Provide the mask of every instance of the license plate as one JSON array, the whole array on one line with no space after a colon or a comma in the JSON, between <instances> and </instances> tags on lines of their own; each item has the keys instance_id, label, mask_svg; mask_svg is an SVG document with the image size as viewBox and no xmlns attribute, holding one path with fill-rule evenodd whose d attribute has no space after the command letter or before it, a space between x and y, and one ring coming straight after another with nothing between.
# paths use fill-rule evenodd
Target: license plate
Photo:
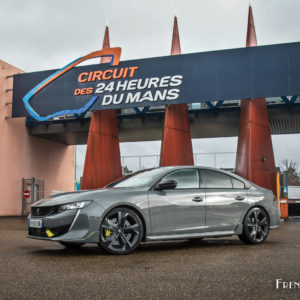
<instances>
[{"instance_id":1,"label":"license plate","mask_svg":"<svg viewBox=\"0 0 300 300\"><path fill-rule=\"evenodd\" d=\"M30 219L29 223L29 227L38 228L42 228L42 220L40 219Z\"/></svg>"}]
</instances>

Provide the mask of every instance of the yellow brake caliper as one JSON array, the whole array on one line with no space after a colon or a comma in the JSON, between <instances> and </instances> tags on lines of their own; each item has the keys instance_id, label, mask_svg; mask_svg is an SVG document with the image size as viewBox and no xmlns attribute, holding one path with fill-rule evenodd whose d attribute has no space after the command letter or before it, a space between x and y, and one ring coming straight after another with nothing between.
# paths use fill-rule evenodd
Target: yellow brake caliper
<instances>
[{"instance_id":1,"label":"yellow brake caliper","mask_svg":"<svg viewBox=\"0 0 300 300\"><path fill-rule=\"evenodd\" d=\"M105 229L104 232L104 234L106 238L110 236L111 232L109 229Z\"/></svg>"}]
</instances>

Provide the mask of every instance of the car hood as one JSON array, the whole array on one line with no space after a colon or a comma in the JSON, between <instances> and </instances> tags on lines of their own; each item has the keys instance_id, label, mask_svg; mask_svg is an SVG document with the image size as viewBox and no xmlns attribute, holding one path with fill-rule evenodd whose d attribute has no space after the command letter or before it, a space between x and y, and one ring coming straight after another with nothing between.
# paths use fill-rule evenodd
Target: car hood
<instances>
[{"instance_id":1,"label":"car hood","mask_svg":"<svg viewBox=\"0 0 300 300\"><path fill-rule=\"evenodd\" d=\"M96 200L101 202L101 199L105 200L110 199L123 199L125 194L133 194L136 192L146 191L146 188L104 188L102 189L93 190L85 191L79 191L60 194L55 195L44 198L38 201L31 205L33 207L40 206L38 207L49 206L55 206L77 201L92 200Z\"/></svg>"}]
</instances>

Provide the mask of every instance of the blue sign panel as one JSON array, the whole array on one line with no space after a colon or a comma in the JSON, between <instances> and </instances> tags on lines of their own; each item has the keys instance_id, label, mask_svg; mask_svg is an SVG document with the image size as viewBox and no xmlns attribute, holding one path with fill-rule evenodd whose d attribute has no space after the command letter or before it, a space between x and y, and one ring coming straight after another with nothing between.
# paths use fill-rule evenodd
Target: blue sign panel
<instances>
[{"instance_id":1,"label":"blue sign panel","mask_svg":"<svg viewBox=\"0 0 300 300\"><path fill-rule=\"evenodd\" d=\"M208 52L125 61L113 65L107 64L100 64L70 68L67 73L62 72L68 65L64 69L14 75L13 112L13 117L28 116L30 111L25 109L23 98L30 96L30 106L35 113L43 119L62 111L74 111L83 112L87 110L99 110L187 103L203 102L219 100L225 100L294 95L300 95L300 43L283 44ZM59 72L63 74L45 86L41 88L43 82ZM32 91L36 91L40 88L37 94L28 93Z\"/></svg>"}]
</instances>

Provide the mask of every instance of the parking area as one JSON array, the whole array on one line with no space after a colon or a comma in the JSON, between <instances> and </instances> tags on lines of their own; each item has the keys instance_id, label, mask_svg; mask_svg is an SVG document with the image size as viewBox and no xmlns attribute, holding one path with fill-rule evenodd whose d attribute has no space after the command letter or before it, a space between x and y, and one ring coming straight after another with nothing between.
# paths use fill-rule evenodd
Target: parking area
<instances>
[{"instance_id":1,"label":"parking area","mask_svg":"<svg viewBox=\"0 0 300 300\"><path fill-rule=\"evenodd\" d=\"M294 285L292 289L283 289L283 284L279 284L279 289L276 288L276 280L280 279L285 282L300 282L300 219L295 219L282 223L280 229L271 232L266 242L258 246L244 245L235 237L212 239L206 239L200 242L179 241L173 242L144 244L135 252L126 256L112 256L106 254L95 245L86 245L80 249L72 250L67 250L58 243L27 239L27 223L25 218L13 218L1 217L0 222L0 299L7 299L300 299L300 288Z\"/></svg>"}]
</instances>

